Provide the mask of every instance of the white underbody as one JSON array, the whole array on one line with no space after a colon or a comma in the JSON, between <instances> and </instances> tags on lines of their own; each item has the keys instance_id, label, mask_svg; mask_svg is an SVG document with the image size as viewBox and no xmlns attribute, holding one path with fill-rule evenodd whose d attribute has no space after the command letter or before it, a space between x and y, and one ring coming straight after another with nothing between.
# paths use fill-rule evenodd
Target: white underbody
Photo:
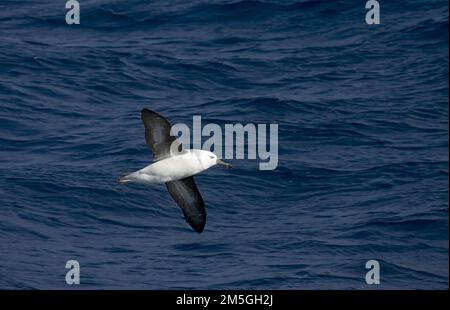
<instances>
[{"instance_id":1,"label":"white underbody","mask_svg":"<svg viewBox=\"0 0 450 310\"><path fill-rule=\"evenodd\" d=\"M124 178L127 182L131 182L145 184L163 183L182 179L199 173L209 168L215 164L215 159L204 158L208 156L201 150L197 150L188 150L183 154L170 157L156 162L126 176Z\"/></svg>"}]
</instances>

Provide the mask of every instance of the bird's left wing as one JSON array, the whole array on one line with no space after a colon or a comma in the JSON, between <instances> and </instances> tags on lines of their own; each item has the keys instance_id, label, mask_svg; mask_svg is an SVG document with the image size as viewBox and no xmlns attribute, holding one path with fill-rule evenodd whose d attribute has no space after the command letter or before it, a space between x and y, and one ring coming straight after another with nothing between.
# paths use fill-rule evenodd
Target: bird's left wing
<instances>
[{"instance_id":1,"label":"bird's left wing","mask_svg":"<svg viewBox=\"0 0 450 310\"><path fill-rule=\"evenodd\" d=\"M186 220L190 225L196 232L201 233L205 227L206 221L206 212L204 202L202 197L194 181L194 179L192 176L180 180L167 182L166 183L167 188L172 197L181 208L183 211Z\"/></svg>"}]
</instances>

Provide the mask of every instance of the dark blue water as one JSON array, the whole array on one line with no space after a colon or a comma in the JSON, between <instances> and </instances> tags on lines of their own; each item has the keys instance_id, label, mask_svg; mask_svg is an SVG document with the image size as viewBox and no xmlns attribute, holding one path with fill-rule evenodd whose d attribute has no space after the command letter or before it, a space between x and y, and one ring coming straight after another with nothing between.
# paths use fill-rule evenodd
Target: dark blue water
<instances>
[{"instance_id":1,"label":"dark blue water","mask_svg":"<svg viewBox=\"0 0 450 310\"><path fill-rule=\"evenodd\" d=\"M0 1L0 288L65 289L65 262L73 258L81 262L81 288L198 289L248 288L297 289L448 289L448 140L448 2L444 0L381 1L381 25L366 25L364 1L162 1L126 0L81 1L81 25L65 24L65 1ZM207 229L200 235L192 231L163 185L147 186L136 185L118 186L116 176L149 165L151 156L145 142L139 112L145 106L177 122L192 123L192 115L201 115L204 122L227 123L279 123L279 164L275 171L259 171L257 160L232 160L233 170L213 168L195 178L208 208ZM365 261L377 259L381 266L381 285L368 286L365 282Z\"/></svg>"}]
</instances>

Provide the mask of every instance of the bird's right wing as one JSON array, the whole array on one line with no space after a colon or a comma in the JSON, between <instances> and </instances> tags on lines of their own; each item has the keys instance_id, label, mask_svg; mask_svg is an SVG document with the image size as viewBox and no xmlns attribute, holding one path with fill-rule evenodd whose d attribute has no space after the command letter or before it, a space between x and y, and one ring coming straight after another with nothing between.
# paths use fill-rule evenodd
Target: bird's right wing
<instances>
[{"instance_id":1,"label":"bird's right wing","mask_svg":"<svg viewBox=\"0 0 450 310\"><path fill-rule=\"evenodd\" d=\"M202 197L194 181L194 179L192 176L180 180L167 182L166 183L167 188L172 197L181 208L184 214L186 220L190 225L196 232L201 233L205 227L206 221L206 212L204 202Z\"/></svg>"},{"instance_id":2,"label":"bird's right wing","mask_svg":"<svg viewBox=\"0 0 450 310\"><path fill-rule=\"evenodd\" d=\"M147 145L149 146L153 154L154 161L158 161L171 156L170 150L172 143L175 150L181 153L182 149L181 145L176 139L176 137L170 135L171 125L165 118L157 113L147 109L143 109L141 112L141 118L143 122L145 129L145 137Z\"/></svg>"}]
</instances>

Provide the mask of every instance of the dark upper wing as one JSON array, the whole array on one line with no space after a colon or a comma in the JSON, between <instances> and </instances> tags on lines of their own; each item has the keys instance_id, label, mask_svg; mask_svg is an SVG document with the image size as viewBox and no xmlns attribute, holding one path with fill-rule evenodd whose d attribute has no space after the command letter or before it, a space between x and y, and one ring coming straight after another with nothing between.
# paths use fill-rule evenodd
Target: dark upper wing
<instances>
[{"instance_id":1,"label":"dark upper wing","mask_svg":"<svg viewBox=\"0 0 450 310\"><path fill-rule=\"evenodd\" d=\"M202 197L194 181L194 179L192 176L176 181L166 182L166 185L170 194L183 211L186 220L196 232L201 233L205 227L206 219L206 212L204 202Z\"/></svg>"},{"instance_id":2,"label":"dark upper wing","mask_svg":"<svg viewBox=\"0 0 450 310\"><path fill-rule=\"evenodd\" d=\"M181 153L181 144L176 141L176 137L170 135L171 124L162 116L155 112L145 109L141 110L141 118L144 124L145 128L145 136L146 142L149 146L153 154L154 161L160 160L170 156L170 148L173 142L174 146Z\"/></svg>"}]
</instances>

